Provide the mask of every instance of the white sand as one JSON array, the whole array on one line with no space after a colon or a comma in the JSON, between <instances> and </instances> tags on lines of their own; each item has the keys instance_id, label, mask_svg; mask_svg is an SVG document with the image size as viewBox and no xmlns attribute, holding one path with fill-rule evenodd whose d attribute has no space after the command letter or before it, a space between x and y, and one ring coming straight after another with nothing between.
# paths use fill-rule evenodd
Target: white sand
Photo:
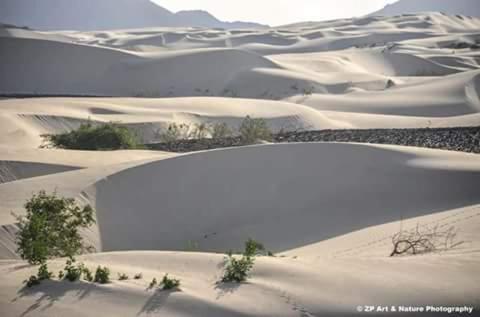
<instances>
[{"instance_id":1,"label":"white sand","mask_svg":"<svg viewBox=\"0 0 480 317\"><path fill-rule=\"evenodd\" d=\"M293 25L263 30L213 30L201 28L160 28L95 32L42 32L0 29L0 94L72 94L92 97L0 99L0 316L354 316L357 305L466 305L479 307L480 239L480 157L473 154L395 146L319 143L264 145L181 154L147 151L96 152L40 149L41 134L65 132L89 120L100 122L118 121L136 130L144 142L158 141L158 132L171 123L226 123L236 128L246 115L265 118L273 130L362 128L478 126L480 121L480 50L451 48L458 42L473 44L480 39L480 19L428 13L390 18L372 17ZM95 206L97 225L81 233L99 252L81 258L92 270L98 265L109 265L115 282L106 286L52 281L28 291L20 283L35 271L15 255L15 219L11 212L22 215L25 201L42 188ZM452 249L426 255L390 258L392 234L417 227L456 228L460 244ZM224 251L240 249L249 236L261 241L278 256L258 258L250 281L241 285L218 285ZM182 280L182 292L146 291L149 280L167 273ZM116 281L117 272L144 274L143 280ZM55 273L64 266L62 259L50 263ZM194 244L197 252L184 252Z\"/></svg>"}]
</instances>

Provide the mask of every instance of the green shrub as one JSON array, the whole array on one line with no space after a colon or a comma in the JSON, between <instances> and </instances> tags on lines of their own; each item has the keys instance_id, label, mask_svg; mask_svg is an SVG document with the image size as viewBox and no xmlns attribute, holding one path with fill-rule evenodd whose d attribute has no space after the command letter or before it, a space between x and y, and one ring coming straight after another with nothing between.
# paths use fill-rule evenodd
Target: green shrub
<instances>
[{"instance_id":1,"label":"green shrub","mask_svg":"<svg viewBox=\"0 0 480 317\"><path fill-rule=\"evenodd\" d=\"M222 278L222 282L233 282L240 283L246 281L249 273L253 267L255 258L254 258L260 251L265 252L265 247L261 243L257 241L252 239L248 239L245 243L245 248L241 258L235 257L231 251L227 254L225 265L224 274Z\"/></svg>"},{"instance_id":2,"label":"green shrub","mask_svg":"<svg viewBox=\"0 0 480 317\"><path fill-rule=\"evenodd\" d=\"M141 273L137 273L139 274L135 274L134 279L139 280L137 279L142 279L143 278L143 274Z\"/></svg>"},{"instance_id":3,"label":"green shrub","mask_svg":"<svg viewBox=\"0 0 480 317\"><path fill-rule=\"evenodd\" d=\"M260 251L265 251L265 248L262 243L259 242L250 238L245 243L245 248L244 255L249 256L253 256L257 255Z\"/></svg>"},{"instance_id":4,"label":"green shrub","mask_svg":"<svg viewBox=\"0 0 480 317\"><path fill-rule=\"evenodd\" d=\"M29 287L29 288L40 284L40 280L36 277L38 276L33 275L27 280L23 282L26 283L26 286Z\"/></svg>"},{"instance_id":5,"label":"green shrub","mask_svg":"<svg viewBox=\"0 0 480 317\"><path fill-rule=\"evenodd\" d=\"M129 276L124 273L118 273L118 280L122 281L123 280L128 280L129 278Z\"/></svg>"},{"instance_id":6,"label":"green shrub","mask_svg":"<svg viewBox=\"0 0 480 317\"><path fill-rule=\"evenodd\" d=\"M180 286L180 281L179 279L171 278L168 277L168 273L167 275L166 273L162 280L162 285L163 285L162 289L165 290L178 289Z\"/></svg>"},{"instance_id":7,"label":"green shrub","mask_svg":"<svg viewBox=\"0 0 480 317\"><path fill-rule=\"evenodd\" d=\"M63 279L65 275L64 276L64 271L62 270L60 270L58 274L58 277L61 281Z\"/></svg>"},{"instance_id":8,"label":"green shrub","mask_svg":"<svg viewBox=\"0 0 480 317\"><path fill-rule=\"evenodd\" d=\"M93 282L94 279L92 273L88 268L84 267L83 266L83 271L84 279L89 282Z\"/></svg>"},{"instance_id":9,"label":"green shrub","mask_svg":"<svg viewBox=\"0 0 480 317\"><path fill-rule=\"evenodd\" d=\"M95 274L94 281L95 283L104 284L109 283L110 281L109 274L110 276L110 270L106 267L102 267L98 266L96 271Z\"/></svg>"},{"instance_id":10,"label":"green shrub","mask_svg":"<svg viewBox=\"0 0 480 317\"><path fill-rule=\"evenodd\" d=\"M46 279L50 279L53 275L47 268L47 260L54 257L69 257L66 267L67 273L66 279L77 280L81 274L75 271L79 268L76 268L72 265L74 255L78 254L85 249L79 230L81 228L86 228L95 222L93 216L93 209L89 206L81 208L76 204L74 199L69 199L57 197L55 193L51 195L47 195L45 191L40 191L38 194L33 196L25 205L26 215L22 217L17 216L19 230L16 235L16 240L18 247L17 251L23 259L27 259L30 264L40 264L38 276L32 276L27 282L27 286L32 286L37 284ZM59 278L63 278L63 272L59 272Z\"/></svg>"},{"instance_id":11,"label":"green shrub","mask_svg":"<svg viewBox=\"0 0 480 317\"><path fill-rule=\"evenodd\" d=\"M248 116L242 121L239 131L241 139L244 144L254 144L257 140L261 140L272 141L272 133L269 128L265 119L259 118L255 119Z\"/></svg>"},{"instance_id":12,"label":"green shrub","mask_svg":"<svg viewBox=\"0 0 480 317\"><path fill-rule=\"evenodd\" d=\"M84 268L83 264L74 265L74 261L70 259L66 261L66 265L64 269L65 273L64 278L70 281L70 282L74 282L80 280L81 277L83 272L84 272Z\"/></svg>"},{"instance_id":13,"label":"green shrub","mask_svg":"<svg viewBox=\"0 0 480 317\"><path fill-rule=\"evenodd\" d=\"M250 271L253 267L254 263L254 258L252 257L243 255L240 259L235 258L232 254L229 254L226 260L225 272L222 278L222 282L236 282L238 283L246 281L247 278Z\"/></svg>"},{"instance_id":14,"label":"green shrub","mask_svg":"<svg viewBox=\"0 0 480 317\"><path fill-rule=\"evenodd\" d=\"M39 267L38 274L38 280L46 280L51 279L51 278L53 275L54 274L50 272L49 273L48 268L46 263L44 263Z\"/></svg>"},{"instance_id":15,"label":"green shrub","mask_svg":"<svg viewBox=\"0 0 480 317\"><path fill-rule=\"evenodd\" d=\"M218 123L211 126L211 137L214 139L220 139L228 137L230 137L233 135L233 131L230 129L226 123Z\"/></svg>"},{"instance_id":16,"label":"green shrub","mask_svg":"<svg viewBox=\"0 0 480 317\"><path fill-rule=\"evenodd\" d=\"M107 123L95 126L90 123L86 123L81 125L78 129L65 133L53 135L49 134L42 136L47 144L59 148L81 150L107 150L130 149L138 148L139 146L136 135L129 129L116 123Z\"/></svg>"},{"instance_id":17,"label":"green shrub","mask_svg":"<svg viewBox=\"0 0 480 317\"><path fill-rule=\"evenodd\" d=\"M41 283L42 280L48 280L52 278L53 277L53 273L48 271L48 268L46 263L44 263L39 267L37 275L31 275L29 279L24 281L25 282L27 287L32 287Z\"/></svg>"},{"instance_id":18,"label":"green shrub","mask_svg":"<svg viewBox=\"0 0 480 317\"><path fill-rule=\"evenodd\" d=\"M82 238L78 232L79 228L86 228L95 223L93 216L93 209L89 206L81 208L77 205L74 199L69 199L57 197L55 193L51 195L47 195L45 191L41 191L35 195L25 204L26 214L24 217L17 216L19 230L17 233L17 242L19 255L31 264L44 264L49 259L55 257L67 257L71 258L83 250Z\"/></svg>"}]
</instances>

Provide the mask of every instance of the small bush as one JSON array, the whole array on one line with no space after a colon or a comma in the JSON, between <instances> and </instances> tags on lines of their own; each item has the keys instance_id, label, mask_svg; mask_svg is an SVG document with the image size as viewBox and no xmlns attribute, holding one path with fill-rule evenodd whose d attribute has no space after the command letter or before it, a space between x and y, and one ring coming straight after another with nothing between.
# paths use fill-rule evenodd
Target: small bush
<instances>
[{"instance_id":1,"label":"small bush","mask_svg":"<svg viewBox=\"0 0 480 317\"><path fill-rule=\"evenodd\" d=\"M173 123L168 126L168 128L162 133L158 133L159 135L158 136L163 143L170 143L179 140L183 139L187 139L189 135L190 126L186 124L179 124Z\"/></svg>"},{"instance_id":2,"label":"small bush","mask_svg":"<svg viewBox=\"0 0 480 317\"><path fill-rule=\"evenodd\" d=\"M142 279L143 278L143 274L141 273L137 273L139 274L135 274L134 279L137 280Z\"/></svg>"},{"instance_id":3,"label":"small bush","mask_svg":"<svg viewBox=\"0 0 480 317\"><path fill-rule=\"evenodd\" d=\"M41 283L42 280L48 280L52 278L54 274L50 272L49 273L48 268L46 263L43 263L39 268L37 275L31 275L29 279L24 281L27 287L32 287Z\"/></svg>"},{"instance_id":4,"label":"small bush","mask_svg":"<svg viewBox=\"0 0 480 317\"><path fill-rule=\"evenodd\" d=\"M464 243L463 241L456 241L457 232L454 226L447 229L441 229L438 225L432 228L426 227L421 227L418 224L415 229L409 230L403 230L392 236L393 249L390 255L392 257L406 255L415 255L427 253L431 253L439 251L452 249Z\"/></svg>"},{"instance_id":5,"label":"small bush","mask_svg":"<svg viewBox=\"0 0 480 317\"><path fill-rule=\"evenodd\" d=\"M230 137L233 135L233 131L230 129L226 123L218 123L213 125L212 125L210 129L211 131L211 135L212 139L221 139L225 138Z\"/></svg>"},{"instance_id":6,"label":"small bush","mask_svg":"<svg viewBox=\"0 0 480 317\"><path fill-rule=\"evenodd\" d=\"M210 129L208 125L204 123L198 123L200 124L195 124L192 130L189 135L189 138L194 139L205 139L210 133Z\"/></svg>"},{"instance_id":7,"label":"small bush","mask_svg":"<svg viewBox=\"0 0 480 317\"><path fill-rule=\"evenodd\" d=\"M70 282L74 282L80 280L80 279L85 268L84 268L83 264L74 265L74 260L73 262L70 258L66 263L64 270L66 272L64 278L70 281Z\"/></svg>"},{"instance_id":8,"label":"small bush","mask_svg":"<svg viewBox=\"0 0 480 317\"><path fill-rule=\"evenodd\" d=\"M241 139L244 144L254 144L257 140L261 140L272 141L272 133L269 128L265 119L259 118L255 119L248 116L242 121L239 131Z\"/></svg>"},{"instance_id":9,"label":"small bush","mask_svg":"<svg viewBox=\"0 0 480 317\"><path fill-rule=\"evenodd\" d=\"M252 239L248 239L245 243L245 248L244 255L249 256L253 256L257 255L260 251L265 251L265 248L262 243Z\"/></svg>"},{"instance_id":10,"label":"small bush","mask_svg":"<svg viewBox=\"0 0 480 317\"><path fill-rule=\"evenodd\" d=\"M180 281L179 279L171 278L168 277L168 273L167 275L166 273L162 280L162 285L163 285L162 289L165 290L167 290L176 289L180 287Z\"/></svg>"},{"instance_id":11,"label":"small bush","mask_svg":"<svg viewBox=\"0 0 480 317\"><path fill-rule=\"evenodd\" d=\"M38 276L33 275L27 280L23 282L25 283L28 288L29 286L29 288L40 284L40 280L36 277Z\"/></svg>"},{"instance_id":12,"label":"small bush","mask_svg":"<svg viewBox=\"0 0 480 317\"><path fill-rule=\"evenodd\" d=\"M109 283L110 281L109 274L110 276L110 270L106 267L102 267L98 266L95 273L94 281L95 283L104 284Z\"/></svg>"},{"instance_id":13,"label":"small bush","mask_svg":"<svg viewBox=\"0 0 480 317\"><path fill-rule=\"evenodd\" d=\"M149 285L148 289L153 289L158 283L156 278L153 278Z\"/></svg>"},{"instance_id":14,"label":"small bush","mask_svg":"<svg viewBox=\"0 0 480 317\"><path fill-rule=\"evenodd\" d=\"M222 278L222 282L236 282L238 283L246 281L249 273L253 267L254 263L254 257L261 251L265 252L265 247L261 243L256 241L252 239L248 239L245 243L245 249L243 253L241 258L236 258L230 251L227 255L224 274Z\"/></svg>"},{"instance_id":15,"label":"small bush","mask_svg":"<svg viewBox=\"0 0 480 317\"><path fill-rule=\"evenodd\" d=\"M222 278L222 282L236 282L238 283L246 281L247 278L250 271L253 267L254 263L254 258L249 256L243 256L239 259L235 258L231 253L226 260L225 272Z\"/></svg>"},{"instance_id":16,"label":"small bush","mask_svg":"<svg viewBox=\"0 0 480 317\"><path fill-rule=\"evenodd\" d=\"M59 148L79 150L107 150L130 149L138 148L138 143L136 135L129 129L116 123L107 123L95 126L90 123L83 124L76 130L65 133L53 135L49 134L42 136L47 145L45 146L53 146Z\"/></svg>"},{"instance_id":17,"label":"small bush","mask_svg":"<svg viewBox=\"0 0 480 317\"><path fill-rule=\"evenodd\" d=\"M118 280L122 281L123 280L128 280L129 278L129 276L124 273L118 273Z\"/></svg>"},{"instance_id":18,"label":"small bush","mask_svg":"<svg viewBox=\"0 0 480 317\"><path fill-rule=\"evenodd\" d=\"M58 274L58 277L61 281L64 277L64 271L60 270Z\"/></svg>"},{"instance_id":19,"label":"small bush","mask_svg":"<svg viewBox=\"0 0 480 317\"><path fill-rule=\"evenodd\" d=\"M84 267L83 266L83 271L84 279L89 282L93 282L94 279L92 273L88 268Z\"/></svg>"},{"instance_id":20,"label":"small bush","mask_svg":"<svg viewBox=\"0 0 480 317\"><path fill-rule=\"evenodd\" d=\"M48 271L48 268L46 262L39 267L38 274L38 280L47 280L52 278L53 274L53 273Z\"/></svg>"}]
</instances>

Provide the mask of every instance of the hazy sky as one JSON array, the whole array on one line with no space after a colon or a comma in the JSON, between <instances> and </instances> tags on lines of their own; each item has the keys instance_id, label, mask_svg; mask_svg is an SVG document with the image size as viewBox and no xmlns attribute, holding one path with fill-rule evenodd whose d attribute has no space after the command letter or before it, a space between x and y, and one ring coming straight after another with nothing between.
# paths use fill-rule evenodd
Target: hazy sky
<instances>
[{"instance_id":1,"label":"hazy sky","mask_svg":"<svg viewBox=\"0 0 480 317\"><path fill-rule=\"evenodd\" d=\"M381 8L385 5L396 1L397 0L152 0L169 10L175 12L182 10L202 9L208 11L220 19L226 21L240 20L258 22L273 25L277 25L310 20L316 21L321 20L359 16L375 11Z\"/></svg>"}]
</instances>

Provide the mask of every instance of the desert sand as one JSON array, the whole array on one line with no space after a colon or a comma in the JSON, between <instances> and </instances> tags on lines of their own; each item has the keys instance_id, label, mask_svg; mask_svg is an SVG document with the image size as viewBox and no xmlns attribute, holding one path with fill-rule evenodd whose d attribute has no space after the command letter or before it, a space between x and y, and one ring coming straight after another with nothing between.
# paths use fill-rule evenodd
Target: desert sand
<instances>
[{"instance_id":1,"label":"desert sand","mask_svg":"<svg viewBox=\"0 0 480 317\"><path fill-rule=\"evenodd\" d=\"M94 152L42 148L42 134L65 132L87 122L120 122L135 130L143 143L159 142L159 133L170 124L226 123L235 129L247 115L264 118L273 131L361 128L408 128L480 126L480 51L472 46L480 41L480 18L423 13L391 17L373 17L304 23L264 29L157 28L87 32L68 31L46 32L9 28L0 29L0 115L0 316L356 316L358 305L465 306L480 308L480 208L480 157L476 154L387 145L322 143L266 144L182 154L143 150ZM24 202L41 189L77 199L95 208L97 225L83 233L86 242L94 246L97 252L79 257L87 266L108 265L114 278L121 272L131 275L142 272L143 280L114 281L107 285L50 281L31 289L22 288L22 281L37 269L20 260L15 251L15 214L22 215ZM391 257L393 235L400 231L418 228L455 228L457 246L436 252L417 256ZM262 242L276 257L258 257L249 281L240 285L216 284L222 274L223 252L240 249L249 236ZM149 280L162 277L166 272L183 280L180 292L147 291ZM63 258L50 262L54 273L64 266ZM14 98L10 95L27 95L32 98Z\"/></svg>"}]
</instances>

